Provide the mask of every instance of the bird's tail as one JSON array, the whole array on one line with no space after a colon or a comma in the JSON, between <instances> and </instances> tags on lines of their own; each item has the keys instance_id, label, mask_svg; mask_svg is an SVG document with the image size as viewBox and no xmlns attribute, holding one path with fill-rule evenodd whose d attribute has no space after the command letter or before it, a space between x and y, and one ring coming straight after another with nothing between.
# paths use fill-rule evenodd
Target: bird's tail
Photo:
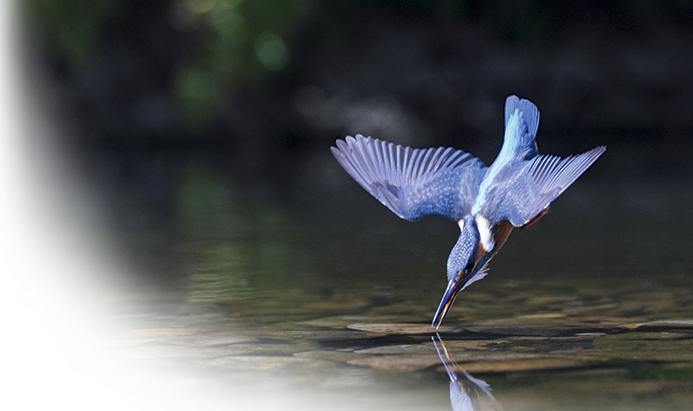
<instances>
[{"instance_id":1,"label":"bird's tail","mask_svg":"<svg viewBox=\"0 0 693 411\"><path fill-rule=\"evenodd\" d=\"M535 140L539 124L540 116L539 110L531 101L524 99L519 99L517 96L513 95L506 98L505 109L505 116L506 138L512 138L514 141L504 141L504 146L508 145L513 148L510 151L524 159L529 159L537 155L538 152ZM519 131L512 133L508 133L508 125L516 114L516 110L521 116L524 124L519 123Z\"/></svg>"}]
</instances>

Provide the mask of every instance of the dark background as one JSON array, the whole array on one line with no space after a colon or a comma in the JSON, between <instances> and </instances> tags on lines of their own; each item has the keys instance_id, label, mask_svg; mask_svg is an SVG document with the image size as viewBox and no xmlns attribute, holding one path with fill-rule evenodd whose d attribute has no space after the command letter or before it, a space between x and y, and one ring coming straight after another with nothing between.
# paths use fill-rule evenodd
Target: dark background
<instances>
[{"instance_id":1,"label":"dark background","mask_svg":"<svg viewBox=\"0 0 693 411\"><path fill-rule=\"evenodd\" d=\"M372 214L387 215L334 162L328 150L336 138L358 133L417 147L450 145L470 151L489 165L502 145L504 98L512 93L530 99L540 108L542 119L537 140L541 151L567 156L605 143L609 150L584 177L594 185L564 201L584 211L596 206L588 197L612 196L613 200L596 202L602 224L623 207L638 220L653 223L689 220L693 146L693 3L673 0L654 2L628 0L612 2L526 1L329 0L25 0L21 12L28 64L48 80L39 86L52 97L53 111L67 131L55 137L67 157L89 180L105 219L114 225L139 229L180 217L181 204L222 201L230 194L210 188L209 172L262 201L268 197L280 204L297 204L329 214L329 207L372 201Z\"/></svg>"},{"instance_id":2,"label":"dark background","mask_svg":"<svg viewBox=\"0 0 693 411\"><path fill-rule=\"evenodd\" d=\"M435 385L437 401L448 402L444 373L351 374L334 386L318 368L283 369L216 366L207 360L240 352L209 344L217 337L255 346L252 356L281 359L299 350L335 350L339 345L321 344L305 320L345 318L317 333L337 342L350 321L429 324L445 287L445 260L460 231L456 225L434 217L415 224L403 222L372 198L341 169L328 150L337 138L360 133L416 147L450 145L467 150L490 165L502 145L504 99L513 93L531 100L540 108L539 151L565 156L605 144L609 150L551 206L551 213L531 228L516 232L491 264L491 275L463 292L445 322L455 328L472 322L507 325L512 335L526 324L554 335L585 321L618 333L603 346L608 359L572 377L561 371L499 374L488 380L495 392L536 409L541 397L575 407L582 392L590 392L591 403L652 405L686 403L691 374L680 351L690 324L693 233L693 1L570 1L290 0L20 0L18 6L25 95L9 96L29 112L17 131L26 141L19 159L1 160L3 223L3 299L10 356L4 367L13 378L8 390L24 403L108 404L144 404L139 394L151 390L153 404L207 404L207 386L222 392L222 406L264 398L284 404L285 378L311 389L296 391L297 404L332 404L335 399L395 395L398 405ZM573 357L572 342L562 339L537 345ZM412 343L406 335L369 340L378 345ZM527 355L524 339L498 347ZM616 331L621 324L636 326L651 320L652 327ZM328 402L322 388L339 393Z\"/></svg>"}]
</instances>

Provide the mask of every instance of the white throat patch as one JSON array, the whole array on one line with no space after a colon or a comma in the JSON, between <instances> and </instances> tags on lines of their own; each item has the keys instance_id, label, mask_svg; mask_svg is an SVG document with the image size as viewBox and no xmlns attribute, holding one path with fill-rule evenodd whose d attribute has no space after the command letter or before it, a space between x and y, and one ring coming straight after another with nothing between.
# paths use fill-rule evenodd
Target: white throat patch
<instances>
[{"instance_id":1,"label":"white throat patch","mask_svg":"<svg viewBox=\"0 0 693 411\"><path fill-rule=\"evenodd\" d=\"M486 252L490 252L494 248L495 242L493 238L493 234L491 230L491 224L489 220L484 217L480 215L476 215L475 219L480 236L480 241L482 245Z\"/></svg>"}]
</instances>

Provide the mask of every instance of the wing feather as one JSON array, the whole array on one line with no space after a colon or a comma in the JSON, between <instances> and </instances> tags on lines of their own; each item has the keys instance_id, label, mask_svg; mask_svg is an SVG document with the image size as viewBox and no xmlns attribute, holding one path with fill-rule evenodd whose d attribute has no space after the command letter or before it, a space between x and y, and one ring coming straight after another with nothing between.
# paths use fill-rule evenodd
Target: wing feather
<instances>
[{"instance_id":1,"label":"wing feather","mask_svg":"<svg viewBox=\"0 0 693 411\"><path fill-rule=\"evenodd\" d=\"M596 161L605 151L607 147L601 146L584 153L563 158L555 155L539 155L530 160L518 171L517 176L508 186L504 193L492 207L495 211L492 220L497 221L505 219L511 222L513 226L520 227L529 223L542 212Z\"/></svg>"},{"instance_id":2,"label":"wing feather","mask_svg":"<svg viewBox=\"0 0 693 411\"><path fill-rule=\"evenodd\" d=\"M331 148L333 154L342 167L367 191L400 217L409 220L416 220L429 215L439 215L452 219L459 219L462 213L471 206L473 199L464 197L460 192L460 184L470 181L478 185L478 181L482 178L485 168L482 162L465 151L447 147L415 149L356 134L356 138L349 136L342 140L336 140L336 147Z\"/></svg>"}]
</instances>

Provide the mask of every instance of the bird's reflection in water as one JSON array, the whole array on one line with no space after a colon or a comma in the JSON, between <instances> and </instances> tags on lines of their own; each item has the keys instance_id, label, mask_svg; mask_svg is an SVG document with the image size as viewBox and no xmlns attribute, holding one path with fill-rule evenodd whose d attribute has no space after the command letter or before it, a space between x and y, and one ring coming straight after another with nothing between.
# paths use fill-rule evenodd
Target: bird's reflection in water
<instances>
[{"instance_id":1,"label":"bird's reflection in water","mask_svg":"<svg viewBox=\"0 0 693 411\"><path fill-rule=\"evenodd\" d=\"M484 381L474 378L459 366L450 355L440 337L437 333L436 337L432 337L433 343L450 379L450 398L453 411L498 411L502 410L501 404L492 395L490 386Z\"/></svg>"}]
</instances>

